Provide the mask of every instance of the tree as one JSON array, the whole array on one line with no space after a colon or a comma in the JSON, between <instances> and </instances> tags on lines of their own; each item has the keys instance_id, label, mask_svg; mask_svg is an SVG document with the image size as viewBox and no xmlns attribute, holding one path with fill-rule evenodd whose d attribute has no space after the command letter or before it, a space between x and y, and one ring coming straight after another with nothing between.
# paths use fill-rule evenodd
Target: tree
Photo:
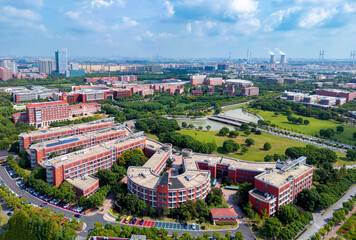
<instances>
[{"instance_id":1,"label":"tree","mask_svg":"<svg viewBox=\"0 0 356 240\"><path fill-rule=\"evenodd\" d=\"M244 130L249 129L249 125L246 123L242 123L240 127L240 129L244 131Z\"/></svg>"},{"instance_id":2,"label":"tree","mask_svg":"<svg viewBox=\"0 0 356 240\"><path fill-rule=\"evenodd\" d=\"M212 128L211 127L210 125L207 125L206 128L208 131Z\"/></svg>"},{"instance_id":3,"label":"tree","mask_svg":"<svg viewBox=\"0 0 356 240\"><path fill-rule=\"evenodd\" d=\"M212 235L213 239L215 240L219 240L220 236L220 234L221 233L217 232L214 231Z\"/></svg>"},{"instance_id":4,"label":"tree","mask_svg":"<svg viewBox=\"0 0 356 240\"><path fill-rule=\"evenodd\" d=\"M236 130L231 131L229 133L229 137L233 137L232 138L239 136L239 132Z\"/></svg>"},{"instance_id":5,"label":"tree","mask_svg":"<svg viewBox=\"0 0 356 240\"><path fill-rule=\"evenodd\" d=\"M243 232L237 231L235 233L235 238L238 240L244 240L244 237L242 233Z\"/></svg>"},{"instance_id":6,"label":"tree","mask_svg":"<svg viewBox=\"0 0 356 240\"><path fill-rule=\"evenodd\" d=\"M250 149L246 146L242 146L241 148L241 152L244 156L249 150Z\"/></svg>"},{"instance_id":7,"label":"tree","mask_svg":"<svg viewBox=\"0 0 356 240\"><path fill-rule=\"evenodd\" d=\"M194 125L193 124L189 124L188 128L193 129L194 127Z\"/></svg>"},{"instance_id":8,"label":"tree","mask_svg":"<svg viewBox=\"0 0 356 240\"><path fill-rule=\"evenodd\" d=\"M187 122L183 121L185 122L181 122L183 123L181 124L183 128L187 128L188 125Z\"/></svg>"},{"instance_id":9,"label":"tree","mask_svg":"<svg viewBox=\"0 0 356 240\"><path fill-rule=\"evenodd\" d=\"M256 130L255 134L257 135L261 135L262 134L261 130Z\"/></svg>"},{"instance_id":10,"label":"tree","mask_svg":"<svg viewBox=\"0 0 356 240\"><path fill-rule=\"evenodd\" d=\"M264 157L264 161L267 162L271 162L273 160L273 156L271 155L267 155Z\"/></svg>"},{"instance_id":11,"label":"tree","mask_svg":"<svg viewBox=\"0 0 356 240\"><path fill-rule=\"evenodd\" d=\"M226 127L224 127L220 129L219 134L220 136L224 136L230 132L228 128Z\"/></svg>"},{"instance_id":12,"label":"tree","mask_svg":"<svg viewBox=\"0 0 356 240\"><path fill-rule=\"evenodd\" d=\"M232 140L225 140L223 143L223 150L227 153L238 151L240 147L240 145L236 142Z\"/></svg>"},{"instance_id":13,"label":"tree","mask_svg":"<svg viewBox=\"0 0 356 240\"><path fill-rule=\"evenodd\" d=\"M267 236L270 240L271 239L278 236L282 229L282 225L281 221L277 218L276 217L272 217L268 219L267 219L265 223L265 232Z\"/></svg>"},{"instance_id":14,"label":"tree","mask_svg":"<svg viewBox=\"0 0 356 240\"><path fill-rule=\"evenodd\" d=\"M265 151L269 151L272 147L270 143L268 142L266 142L263 147L263 148Z\"/></svg>"},{"instance_id":15,"label":"tree","mask_svg":"<svg viewBox=\"0 0 356 240\"><path fill-rule=\"evenodd\" d=\"M199 126L198 129L201 130L204 128L201 126Z\"/></svg>"},{"instance_id":16,"label":"tree","mask_svg":"<svg viewBox=\"0 0 356 240\"><path fill-rule=\"evenodd\" d=\"M245 135L247 136L251 134L251 129L246 129L244 132Z\"/></svg>"},{"instance_id":17,"label":"tree","mask_svg":"<svg viewBox=\"0 0 356 240\"><path fill-rule=\"evenodd\" d=\"M279 210L278 217L282 223L283 222L284 224L288 224L292 222L296 219L298 219L299 215L297 210L295 206L289 205L285 205L279 208Z\"/></svg>"},{"instance_id":18,"label":"tree","mask_svg":"<svg viewBox=\"0 0 356 240\"><path fill-rule=\"evenodd\" d=\"M245 144L249 147L255 144L255 140L251 138L247 138L245 141Z\"/></svg>"},{"instance_id":19,"label":"tree","mask_svg":"<svg viewBox=\"0 0 356 240\"><path fill-rule=\"evenodd\" d=\"M304 121L304 125L309 125L310 123L310 121L306 119Z\"/></svg>"},{"instance_id":20,"label":"tree","mask_svg":"<svg viewBox=\"0 0 356 240\"><path fill-rule=\"evenodd\" d=\"M299 124L303 124L303 118L299 117L296 122Z\"/></svg>"},{"instance_id":21,"label":"tree","mask_svg":"<svg viewBox=\"0 0 356 240\"><path fill-rule=\"evenodd\" d=\"M348 149L346 155L346 156L349 160L354 161L356 160L356 150Z\"/></svg>"},{"instance_id":22,"label":"tree","mask_svg":"<svg viewBox=\"0 0 356 240\"><path fill-rule=\"evenodd\" d=\"M172 232L172 235L175 240L177 240L179 237L179 233L177 232Z\"/></svg>"},{"instance_id":23,"label":"tree","mask_svg":"<svg viewBox=\"0 0 356 240\"><path fill-rule=\"evenodd\" d=\"M353 133L353 138L356 139L356 132Z\"/></svg>"},{"instance_id":24,"label":"tree","mask_svg":"<svg viewBox=\"0 0 356 240\"><path fill-rule=\"evenodd\" d=\"M336 128L338 133L340 133L344 132L344 126L337 126L337 128Z\"/></svg>"}]
</instances>

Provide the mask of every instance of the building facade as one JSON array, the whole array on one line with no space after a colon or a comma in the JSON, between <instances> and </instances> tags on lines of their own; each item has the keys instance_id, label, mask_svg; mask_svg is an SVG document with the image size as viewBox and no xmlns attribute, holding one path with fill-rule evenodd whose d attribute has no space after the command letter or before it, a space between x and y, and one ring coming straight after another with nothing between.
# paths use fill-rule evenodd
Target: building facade
<instances>
[{"instance_id":1,"label":"building facade","mask_svg":"<svg viewBox=\"0 0 356 240\"><path fill-rule=\"evenodd\" d=\"M60 49L56 51L55 54L56 70L58 74L66 74L66 73L68 69L67 51L67 50L68 49Z\"/></svg>"},{"instance_id":2,"label":"building facade","mask_svg":"<svg viewBox=\"0 0 356 240\"><path fill-rule=\"evenodd\" d=\"M49 128L44 130L40 130L23 133L19 134L19 140L20 150L26 149L32 144L45 141L49 141L55 139L64 138L81 134L94 131L110 128L114 125L114 118L107 118L85 123L79 124L60 127L53 128Z\"/></svg>"},{"instance_id":3,"label":"building facade","mask_svg":"<svg viewBox=\"0 0 356 240\"><path fill-rule=\"evenodd\" d=\"M11 69L6 67L0 67L0 78L2 81L6 81L12 78L13 76L13 74Z\"/></svg>"}]
</instances>

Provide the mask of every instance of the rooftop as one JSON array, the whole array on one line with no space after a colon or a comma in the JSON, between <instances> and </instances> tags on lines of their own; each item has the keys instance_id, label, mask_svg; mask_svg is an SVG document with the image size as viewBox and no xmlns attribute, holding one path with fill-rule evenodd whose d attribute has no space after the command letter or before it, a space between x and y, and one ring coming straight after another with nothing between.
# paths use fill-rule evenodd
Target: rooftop
<instances>
[{"instance_id":1,"label":"rooftop","mask_svg":"<svg viewBox=\"0 0 356 240\"><path fill-rule=\"evenodd\" d=\"M113 147L119 147L136 142L136 141L145 139L144 135L140 137L141 133L136 133L138 134L133 134L124 138L107 142L105 143L81 150L51 159L46 161L46 166L55 166L55 167L68 164L82 159L87 158L93 155L96 155L100 153L105 152L109 150Z\"/></svg>"},{"instance_id":2,"label":"rooftop","mask_svg":"<svg viewBox=\"0 0 356 240\"><path fill-rule=\"evenodd\" d=\"M40 107L50 106L61 105L67 105L69 104L65 101L53 101L51 102L35 103L28 104L27 107L27 108Z\"/></svg>"},{"instance_id":3,"label":"rooftop","mask_svg":"<svg viewBox=\"0 0 356 240\"><path fill-rule=\"evenodd\" d=\"M21 133L19 136L21 136L25 138L30 137L34 137L43 135L48 134L54 133L68 131L83 128L94 125L96 126L106 124L112 122L110 123L114 123L114 118L106 118L102 119L90 122L78 124L68 125L67 126L50 128L42 130L38 130L34 131Z\"/></svg>"},{"instance_id":4,"label":"rooftop","mask_svg":"<svg viewBox=\"0 0 356 240\"><path fill-rule=\"evenodd\" d=\"M83 177L79 177L74 179L68 178L65 180L68 182L72 185L78 189L85 190L89 188L95 184L95 183L99 181L100 180L96 178L91 176L87 176Z\"/></svg>"},{"instance_id":5,"label":"rooftop","mask_svg":"<svg viewBox=\"0 0 356 240\"><path fill-rule=\"evenodd\" d=\"M225 157L214 155L202 154L194 153L192 157L192 161L188 161L186 162L190 165L189 168L193 168L194 166L197 170L196 162L205 162L209 164L210 165L223 164L227 165L231 169L243 169L251 171L262 172L269 168L275 168L276 164L275 162L252 162L240 160L232 158Z\"/></svg>"},{"instance_id":6,"label":"rooftop","mask_svg":"<svg viewBox=\"0 0 356 240\"><path fill-rule=\"evenodd\" d=\"M288 171L285 171L277 169L272 169L255 177L255 179L268 183L277 187L280 187L286 184L289 180L290 179L295 178L311 169L312 167L313 166L305 165L301 165Z\"/></svg>"},{"instance_id":7,"label":"rooftop","mask_svg":"<svg viewBox=\"0 0 356 240\"><path fill-rule=\"evenodd\" d=\"M120 130L125 130L125 136L129 135L130 131L131 132L128 128L123 125L115 125L112 127L99 130L92 132L88 132L81 134L72 136L65 138L56 139L48 141L38 143L30 146L30 149L35 149L37 150L46 149L71 143L82 141L86 139L90 139L92 137L98 137L106 135L112 134Z\"/></svg>"},{"instance_id":8,"label":"rooftop","mask_svg":"<svg viewBox=\"0 0 356 240\"><path fill-rule=\"evenodd\" d=\"M235 210L233 209L235 208L211 208L210 210L213 218L220 217L237 217L237 214Z\"/></svg>"}]
</instances>

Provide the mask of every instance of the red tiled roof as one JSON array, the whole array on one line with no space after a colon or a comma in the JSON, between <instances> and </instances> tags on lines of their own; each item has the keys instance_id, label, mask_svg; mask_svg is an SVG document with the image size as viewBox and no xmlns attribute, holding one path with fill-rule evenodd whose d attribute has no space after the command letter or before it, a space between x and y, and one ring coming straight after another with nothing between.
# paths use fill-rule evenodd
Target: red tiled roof
<instances>
[{"instance_id":1,"label":"red tiled roof","mask_svg":"<svg viewBox=\"0 0 356 240\"><path fill-rule=\"evenodd\" d=\"M69 104L65 101L52 101L54 102L50 102L36 103L32 103L27 105L26 107L28 108L35 107L39 107L50 106L64 104Z\"/></svg>"},{"instance_id":2,"label":"red tiled roof","mask_svg":"<svg viewBox=\"0 0 356 240\"><path fill-rule=\"evenodd\" d=\"M26 115L26 112L21 112L19 113L15 113L11 115L14 117L18 117L22 115Z\"/></svg>"},{"instance_id":3,"label":"red tiled roof","mask_svg":"<svg viewBox=\"0 0 356 240\"><path fill-rule=\"evenodd\" d=\"M233 208L214 208L210 209L210 210L213 218L226 217L237 217L237 214Z\"/></svg>"}]
</instances>

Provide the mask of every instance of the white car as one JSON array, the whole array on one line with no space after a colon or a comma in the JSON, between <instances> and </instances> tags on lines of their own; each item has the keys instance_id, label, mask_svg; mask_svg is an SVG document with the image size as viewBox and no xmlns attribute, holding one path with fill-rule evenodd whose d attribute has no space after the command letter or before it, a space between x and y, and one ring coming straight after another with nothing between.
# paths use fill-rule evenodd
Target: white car
<instances>
[{"instance_id":1,"label":"white car","mask_svg":"<svg viewBox=\"0 0 356 240\"><path fill-rule=\"evenodd\" d=\"M191 227L194 231L196 228L196 224L194 222Z\"/></svg>"}]
</instances>

